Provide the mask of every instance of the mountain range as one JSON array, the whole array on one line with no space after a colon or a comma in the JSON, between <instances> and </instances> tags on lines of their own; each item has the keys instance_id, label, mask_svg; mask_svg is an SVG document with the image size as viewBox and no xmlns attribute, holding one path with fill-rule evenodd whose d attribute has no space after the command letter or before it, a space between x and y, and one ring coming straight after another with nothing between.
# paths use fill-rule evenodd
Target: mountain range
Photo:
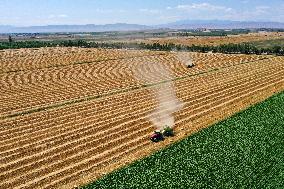
<instances>
[{"instance_id":1,"label":"mountain range","mask_svg":"<svg viewBox=\"0 0 284 189\"><path fill-rule=\"evenodd\" d=\"M0 26L0 33L38 33L67 32L93 32L114 31L125 31L140 30L144 30L151 29L151 27L142 25L135 24L117 23L116 24L96 25L92 24L82 25L57 25L37 26L20 27L10 26Z\"/></svg>"},{"instance_id":2,"label":"mountain range","mask_svg":"<svg viewBox=\"0 0 284 189\"><path fill-rule=\"evenodd\" d=\"M240 21L220 20L181 20L183 21L179 21L163 25L160 25L160 27L164 27L174 29L194 29L198 28L219 29L248 29L267 28L276 28L283 29L284 27L284 23L276 22L269 22L249 21Z\"/></svg>"},{"instance_id":3,"label":"mountain range","mask_svg":"<svg viewBox=\"0 0 284 189\"><path fill-rule=\"evenodd\" d=\"M118 23L114 24L98 25L91 24L85 25L58 25L36 26L18 27L14 26L0 25L0 33L39 33L60 32L92 32L115 31L135 31L139 30L164 29L194 29L198 28L219 29L245 29L268 28L275 28L284 29L284 23L276 22L269 22L247 21L241 21L219 20L184 20L161 25L157 25L151 26L135 24Z\"/></svg>"}]
</instances>

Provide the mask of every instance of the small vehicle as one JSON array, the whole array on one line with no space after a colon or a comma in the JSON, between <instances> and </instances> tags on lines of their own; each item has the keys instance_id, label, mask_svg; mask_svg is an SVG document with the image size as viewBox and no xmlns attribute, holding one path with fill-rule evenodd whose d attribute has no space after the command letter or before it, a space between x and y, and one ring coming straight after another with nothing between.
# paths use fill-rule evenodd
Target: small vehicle
<instances>
[{"instance_id":1,"label":"small vehicle","mask_svg":"<svg viewBox=\"0 0 284 189\"><path fill-rule=\"evenodd\" d=\"M161 131L156 131L151 135L150 140L153 142L159 142L163 140L164 140L163 133L162 135Z\"/></svg>"},{"instance_id":2,"label":"small vehicle","mask_svg":"<svg viewBox=\"0 0 284 189\"><path fill-rule=\"evenodd\" d=\"M188 63L187 68L191 68L195 66L194 64L189 64Z\"/></svg>"}]
</instances>

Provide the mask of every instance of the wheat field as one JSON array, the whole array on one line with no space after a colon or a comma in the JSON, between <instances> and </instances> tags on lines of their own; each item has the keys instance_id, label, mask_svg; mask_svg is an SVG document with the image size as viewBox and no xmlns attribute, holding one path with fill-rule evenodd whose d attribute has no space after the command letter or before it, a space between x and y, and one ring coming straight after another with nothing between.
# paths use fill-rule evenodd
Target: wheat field
<instances>
[{"instance_id":1,"label":"wheat field","mask_svg":"<svg viewBox=\"0 0 284 189\"><path fill-rule=\"evenodd\" d=\"M148 155L161 148L181 139L254 104L284 89L284 58L270 55L241 55L205 53L172 52L137 50L120 50L76 48L59 48L52 48L5 50L0 52L0 89L1 95L0 106L0 188L69 188L85 184L98 178L116 169ZM157 108L158 102L153 91L162 89L168 82L172 84L178 99L183 103L183 107L174 113L174 128L176 135L171 139L155 144L150 141L149 137L156 128L147 116ZM187 68L186 63L188 59L196 65L192 68ZM160 72L161 66L171 74ZM147 80L142 80L136 77L136 73ZM172 93L169 89L165 91L166 95Z\"/></svg>"}]
</instances>

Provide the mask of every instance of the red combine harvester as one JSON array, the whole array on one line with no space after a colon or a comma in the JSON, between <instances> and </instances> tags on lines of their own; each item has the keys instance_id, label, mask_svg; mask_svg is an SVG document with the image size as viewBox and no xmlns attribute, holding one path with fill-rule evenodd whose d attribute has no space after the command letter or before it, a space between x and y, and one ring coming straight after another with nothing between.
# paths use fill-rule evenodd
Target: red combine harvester
<instances>
[{"instance_id":1,"label":"red combine harvester","mask_svg":"<svg viewBox=\"0 0 284 189\"><path fill-rule=\"evenodd\" d=\"M165 127L162 131L158 130L156 131L151 135L150 140L153 142L159 142L164 140L164 137L169 137L174 136L174 134L173 129L169 127Z\"/></svg>"},{"instance_id":2,"label":"red combine harvester","mask_svg":"<svg viewBox=\"0 0 284 189\"><path fill-rule=\"evenodd\" d=\"M151 135L150 140L153 142L158 142L164 140L163 134L159 131L156 131Z\"/></svg>"}]
</instances>

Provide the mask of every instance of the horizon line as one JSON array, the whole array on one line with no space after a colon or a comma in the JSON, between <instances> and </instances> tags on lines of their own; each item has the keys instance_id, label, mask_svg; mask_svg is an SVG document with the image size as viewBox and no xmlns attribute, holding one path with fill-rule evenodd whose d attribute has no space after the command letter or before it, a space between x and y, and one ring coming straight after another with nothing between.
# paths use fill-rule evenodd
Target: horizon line
<instances>
[{"instance_id":1,"label":"horizon line","mask_svg":"<svg viewBox=\"0 0 284 189\"><path fill-rule=\"evenodd\" d=\"M173 22L157 24L143 24L133 23L119 22L100 24L91 23L85 24L76 24L78 23L70 24L56 24L38 25L22 25L4 24L0 24L0 26L13 27L25 27L23 28L32 27L36 27L55 26L81 26L92 25L99 26L109 25L124 24L131 25L150 26L157 26L171 24L176 22L189 21L220 21L239 22L250 22L271 23L275 23L284 24L284 22L275 21L271 21L267 20L268 21L263 20L259 21L255 20L227 20L211 19L213 20L199 19L194 20L189 19L186 19L182 20L177 20Z\"/></svg>"}]
</instances>

